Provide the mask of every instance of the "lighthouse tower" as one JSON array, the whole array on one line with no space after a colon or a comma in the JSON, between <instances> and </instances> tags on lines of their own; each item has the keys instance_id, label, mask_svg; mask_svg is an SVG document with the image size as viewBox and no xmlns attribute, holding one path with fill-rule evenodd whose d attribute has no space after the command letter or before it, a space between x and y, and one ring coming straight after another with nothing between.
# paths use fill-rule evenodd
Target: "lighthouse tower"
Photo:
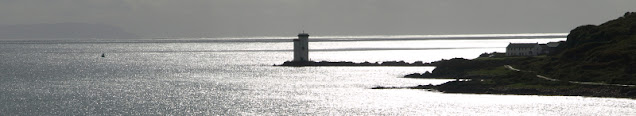
<instances>
[{"instance_id":1,"label":"lighthouse tower","mask_svg":"<svg viewBox=\"0 0 636 116\"><path fill-rule=\"evenodd\" d=\"M308 52L308 40L309 34L303 32L298 34L298 39L295 39L293 40L294 44L294 62L304 62L309 61Z\"/></svg>"}]
</instances>

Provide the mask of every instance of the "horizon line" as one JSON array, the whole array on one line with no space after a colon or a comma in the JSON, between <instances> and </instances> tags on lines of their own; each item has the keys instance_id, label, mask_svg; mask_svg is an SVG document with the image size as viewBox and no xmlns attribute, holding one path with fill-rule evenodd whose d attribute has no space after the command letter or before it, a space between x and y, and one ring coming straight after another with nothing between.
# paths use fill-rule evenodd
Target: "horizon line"
<instances>
[{"instance_id":1,"label":"horizon line","mask_svg":"<svg viewBox=\"0 0 636 116\"><path fill-rule=\"evenodd\" d=\"M386 38L426 38L433 37L431 38L446 37L520 37L527 36L531 37L546 36L550 36L565 37L570 33L503 33L495 34L497 33L489 34L397 34L393 35L389 34L385 35L312 35L311 32L307 32L310 36L310 40L311 38L332 39L336 39L351 38L360 39L379 38L377 37ZM289 36L246 36L224 37L167 37L155 37L155 39L285 39L296 38L296 34L292 34Z\"/></svg>"}]
</instances>

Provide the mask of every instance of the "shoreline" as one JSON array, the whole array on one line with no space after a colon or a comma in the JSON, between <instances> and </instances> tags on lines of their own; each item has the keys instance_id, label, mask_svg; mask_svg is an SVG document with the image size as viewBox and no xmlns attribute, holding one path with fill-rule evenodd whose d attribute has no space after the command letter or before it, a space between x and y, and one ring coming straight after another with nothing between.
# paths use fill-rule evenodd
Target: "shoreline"
<instances>
[{"instance_id":1,"label":"shoreline","mask_svg":"<svg viewBox=\"0 0 636 116\"><path fill-rule=\"evenodd\" d=\"M406 62L402 61L387 61L371 63L369 62L363 62L359 63L347 61L341 61L337 62L325 61L315 62L317 61L287 61L282 64L278 65L274 64L273 66L289 66L294 67L315 66L435 66L434 63L425 63L421 61L418 61L411 63Z\"/></svg>"},{"instance_id":2,"label":"shoreline","mask_svg":"<svg viewBox=\"0 0 636 116\"><path fill-rule=\"evenodd\" d=\"M581 82L577 83L570 80L563 81L539 75L539 73L534 71L528 71L514 68L512 65L523 65L525 61L543 59L539 57L514 57L492 58L482 58L484 57L470 60L461 58L439 61L435 69L431 72L407 74L402 78L425 79L448 79L454 77L450 79L464 79L460 81L451 81L438 85L422 85L407 87L388 87L378 86L370 89L429 89L439 91L445 93L460 93L483 94L502 94L525 95L569 96L605 97L624 98L636 99L636 87L632 86L616 86L616 84L592 84Z\"/></svg>"},{"instance_id":3,"label":"shoreline","mask_svg":"<svg viewBox=\"0 0 636 116\"><path fill-rule=\"evenodd\" d=\"M506 95L528 95L551 96L571 96L594 97L622 98L636 99L636 90L631 89L627 87L595 86L595 85L580 86L578 87L566 89L558 88L546 88L542 89L532 88L513 88L497 87L485 85L481 85L473 83L469 81L450 81L440 85L422 85L403 87L392 87L376 86L369 89L421 89L429 91L435 91L443 93L454 93L477 94L483 94Z\"/></svg>"}]
</instances>

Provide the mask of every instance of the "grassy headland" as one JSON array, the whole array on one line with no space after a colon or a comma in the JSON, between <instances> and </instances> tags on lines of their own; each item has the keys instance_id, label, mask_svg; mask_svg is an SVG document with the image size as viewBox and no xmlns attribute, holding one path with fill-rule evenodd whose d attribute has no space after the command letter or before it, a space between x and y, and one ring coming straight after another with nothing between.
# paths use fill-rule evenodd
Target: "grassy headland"
<instances>
[{"instance_id":1,"label":"grassy headland","mask_svg":"<svg viewBox=\"0 0 636 116\"><path fill-rule=\"evenodd\" d=\"M508 57L499 55L494 57L482 57L470 60L458 58L436 62L436 68L431 72L420 73L406 75L407 78L448 78L467 79L471 81L453 81L440 85L422 85L410 88L436 89L443 92L456 93L482 93L505 94L563 95L587 96L614 97L636 98L636 87L620 85L636 85L636 13L629 12L617 19L609 21L600 25L585 25L573 29L567 37L567 41L561 43L555 52L544 56L526 57ZM509 68L514 67L518 69Z\"/></svg>"}]
</instances>

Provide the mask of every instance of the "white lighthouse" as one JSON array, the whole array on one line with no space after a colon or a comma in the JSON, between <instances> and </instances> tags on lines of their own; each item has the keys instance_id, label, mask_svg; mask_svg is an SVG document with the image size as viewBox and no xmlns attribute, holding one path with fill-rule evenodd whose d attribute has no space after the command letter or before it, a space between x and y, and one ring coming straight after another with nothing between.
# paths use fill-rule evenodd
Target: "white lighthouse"
<instances>
[{"instance_id":1,"label":"white lighthouse","mask_svg":"<svg viewBox=\"0 0 636 116\"><path fill-rule=\"evenodd\" d=\"M294 62L304 62L309 61L308 52L308 40L309 34L303 32L298 34L298 39L295 39L293 40L294 44Z\"/></svg>"}]
</instances>

